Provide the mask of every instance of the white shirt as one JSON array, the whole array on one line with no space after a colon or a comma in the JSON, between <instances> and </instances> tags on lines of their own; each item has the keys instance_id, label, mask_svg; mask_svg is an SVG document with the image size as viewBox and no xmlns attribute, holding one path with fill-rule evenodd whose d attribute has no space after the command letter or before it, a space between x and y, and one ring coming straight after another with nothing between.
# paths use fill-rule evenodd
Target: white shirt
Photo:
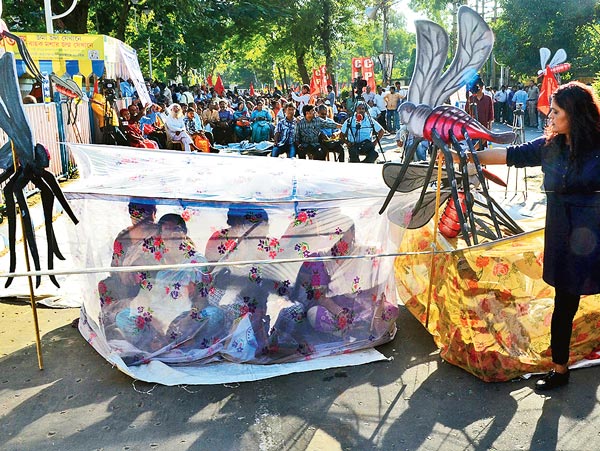
<instances>
[{"instance_id":1,"label":"white shirt","mask_svg":"<svg viewBox=\"0 0 600 451\"><path fill-rule=\"evenodd\" d=\"M502 103L506 102L507 98L507 93L508 92L499 90L495 93L494 98L494 100L497 102Z\"/></svg>"},{"instance_id":2,"label":"white shirt","mask_svg":"<svg viewBox=\"0 0 600 451\"><path fill-rule=\"evenodd\" d=\"M180 132L185 130L185 126L183 118L183 116L180 118L175 118L170 113L165 122L165 124L169 131L174 132L180 131L178 132Z\"/></svg>"},{"instance_id":3,"label":"white shirt","mask_svg":"<svg viewBox=\"0 0 600 451\"><path fill-rule=\"evenodd\" d=\"M302 108L309 103L310 99L310 94L306 94L298 96L292 90L291 95L293 100L299 103L297 109L301 116L302 114Z\"/></svg>"},{"instance_id":4,"label":"white shirt","mask_svg":"<svg viewBox=\"0 0 600 451\"><path fill-rule=\"evenodd\" d=\"M376 107L379 108L380 111L382 111L386 109L386 103L384 97L384 93L380 94L375 94L374 97L374 102Z\"/></svg>"},{"instance_id":5,"label":"white shirt","mask_svg":"<svg viewBox=\"0 0 600 451\"><path fill-rule=\"evenodd\" d=\"M375 102L374 97L375 99L375 93L371 92L369 92L363 94L363 98L365 102L366 103L367 103L372 100Z\"/></svg>"}]
</instances>

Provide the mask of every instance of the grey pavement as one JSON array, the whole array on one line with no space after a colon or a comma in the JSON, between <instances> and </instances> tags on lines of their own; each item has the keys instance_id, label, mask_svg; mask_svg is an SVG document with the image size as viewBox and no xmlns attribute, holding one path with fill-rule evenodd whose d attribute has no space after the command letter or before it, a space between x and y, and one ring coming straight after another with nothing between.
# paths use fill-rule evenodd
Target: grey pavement
<instances>
[{"instance_id":1,"label":"grey pavement","mask_svg":"<svg viewBox=\"0 0 600 451\"><path fill-rule=\"evenodd\" d=\"M464 371L441 360L430 336L411 314L401 307L396 339L378 349L393 360L360 366L296 374L255 382L229 385L168 387L133 381L112 367L85 342L76 330L66 325L43 335L45 371L37 370L34 347L30 346L0 359L0 450L204 450L227 451L242 450L279 451L287 450L356 451L379 450L504 450L594 450L600 434L598 395L599 367L573 371L570 384L545 397L532 391L532 381L485 383Z\"/></svg>"}]
</instances>

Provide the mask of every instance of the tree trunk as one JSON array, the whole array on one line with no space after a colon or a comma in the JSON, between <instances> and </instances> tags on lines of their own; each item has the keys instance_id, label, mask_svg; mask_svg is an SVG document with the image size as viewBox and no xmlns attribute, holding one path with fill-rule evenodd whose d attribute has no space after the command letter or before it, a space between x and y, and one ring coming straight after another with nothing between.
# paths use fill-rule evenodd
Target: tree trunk
<instances>
[{"instance_id":1,"label":"tree trunk","mask_svg":"<svg viewBox=\"0 0 600 451\"><path fill-rule=\"evenodd\" d=\"M87 24L89 8L89 0L80 0L72 12L60 20L55 22L56 26L61 21L65 29L70 31L75 34L85 34L89 31L87 29ZM65 0L57 9L56 14L64 12L71 6L72 2L71 0Z\"/></svg>"},{"instance_id":2,"label":"tree trunk","mask_svg":"<svg viewBox=\"0 0 600 451\"><path fill-rule=\"evenodd\" d=\"M278 65L276 65L279 78L280 82L281 89L286 91L287 89L285 79L280 66Z\"/></svg>"},{"instance_id":3,"label":"tree trunk","mask_svg":"<svg viewBox=\"0 0 600 451\"><path fill-rule=\"evenodd\" d=\"M290 86L289 87L288 80L287 71L285 65L283 68L284 87L284 92L287 92Z\"/></svg>"},{"instance_id":4,"label":"tree trunk","mask_svg":"<svg viewBox=\"0 0 600 451\"><path fill-rule=\"evenodd\" d=\"M336 86L335 80L336 76L332 54L331 36L332 24L332 20L331 16L332 12L331 4L331 0L323 0L323 15L320 33L321 41L326 62L327 71L330 77L332 86Z\"/></svg>"},{"instance_id":5,"label":"tree trunk","mask_svg":"<svg viewBox=\"0 0 600 451\"><path fill-rule=\"evenodd\" d=\"M130 10L130 0L123 0L123 4L121 10L121 14L120 14L116 31L116 38L124 42L125 42L125 31Z\"/></svg>"},{"instance_id":6,"label":"tree trunk","mask_svg":"<svg viewBox=\"0 0 600 451\"><path fill-rule=\"evenodd\" d=\"M295 47L295 51L296 61L298 68L299 73L301 77L303 84L310 84L310 78L305 59L306 54L306 50Z\"/></svg>"}]
</instances>

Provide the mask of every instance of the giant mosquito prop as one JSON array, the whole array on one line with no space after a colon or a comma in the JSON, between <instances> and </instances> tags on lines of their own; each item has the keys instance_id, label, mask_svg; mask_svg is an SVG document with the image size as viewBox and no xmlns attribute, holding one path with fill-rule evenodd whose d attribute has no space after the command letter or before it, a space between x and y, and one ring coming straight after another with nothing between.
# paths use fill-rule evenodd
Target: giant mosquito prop
<instances>
[{"instance_id":1,"label":"giant mosquito prop","mask_svg":"<svg viewBox=\"0 0 600 451\"><path fill-rule=\"evenodd\" d=\"M501 226L515 234L523 231L488 194L485 177L505 186L503 181L481 167L472 139L481 139L504 144L513 143L514 133L493 133L462 110L442 103L474 77L489 57L493 47L494 37L490 28L476 12L465 6L460 6L458 13L459 34L455 55L448 69L442 74L448 52L449 39L444 29L431 21L416 21L417 39L417 59L406 102L400 108L402 122L406 123L409 132L416 138L406 152L402 163L386 163L383 168L383 177L390 191L379 213L384 212L396 191L407 193L421 188L421 194L413 209L408 228L412 229L424 226L434 216L437 206L448 200L448 204L440 222L440 231L447 237L456 236L459 230L467 246L479 243L479 236L494 240L502 237ZM436 191L430 189L438 151L442 154L445 164L441 186L436 187L440 192L440 204L436 203ZM417 146L424 138L430 142L431 162L427 165L412 162ZM477 176L470 179L467 164L467 152L471 154ZM459 155L459 178L455 173L451 148ZM480 197L472 191L477 188L481 188Z\"/></svg>"},{"instance_id":2,"label":"giant mosquito prop","mask_svg":"<svg viewBox=\"0 0 600 451\"><path fill-rule=\"evenodd\" d=\"M18 204L24 224L25 235L36 270L40 270L40 260L28 206L23 190L30 181L40 190L46 229L46 237L48 244L48 268L53 269L53 256L65 260L58 247L53 228L52 216L55 196L74 223L78 221L67 202L53 174L46 170L49 165L50 156L46 148L40 144L35 144L31 127L23 109L16 72L14 54L7 52L0 59L0 128L9 136L9 141L0 148L0 168L4 171L0 175L0 184L8 181L3 189L8 223L10 262L10 273L16 269L16 204ZM60 286L55 277L51 275L50 279L56 286ZM5 286L6 288L12 283L13 277L8 277ZM36 286L40 285L40 277L36 276Z\"/></svg>"}]
</instances>

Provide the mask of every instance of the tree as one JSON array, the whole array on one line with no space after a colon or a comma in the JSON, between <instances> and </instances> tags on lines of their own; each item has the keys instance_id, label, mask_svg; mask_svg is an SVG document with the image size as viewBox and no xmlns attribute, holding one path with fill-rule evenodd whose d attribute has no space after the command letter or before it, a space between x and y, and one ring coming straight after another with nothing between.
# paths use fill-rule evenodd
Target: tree
<instances>
[{"instance_id":1,"label":"tree","mask_svg":"<svg viewBox=\"0 0 600 451\"><path fill-rule=\"evenodd\" d=\"M598 19L597 4L595 0L581 0L577 2L566 2L562 0L529 0L525 2L521 0L504 0L502 4L503 10L502 14L493 26L496 36L495 52L497 60L511 67L512 71L522 77L531 77L540 69L539 48L546 47L554 52L560 48L564 48L573 67L572 71L576 72L589 64L580 50L581 41L579 37L585 28Z\"/></svg>"}]
</instances>

